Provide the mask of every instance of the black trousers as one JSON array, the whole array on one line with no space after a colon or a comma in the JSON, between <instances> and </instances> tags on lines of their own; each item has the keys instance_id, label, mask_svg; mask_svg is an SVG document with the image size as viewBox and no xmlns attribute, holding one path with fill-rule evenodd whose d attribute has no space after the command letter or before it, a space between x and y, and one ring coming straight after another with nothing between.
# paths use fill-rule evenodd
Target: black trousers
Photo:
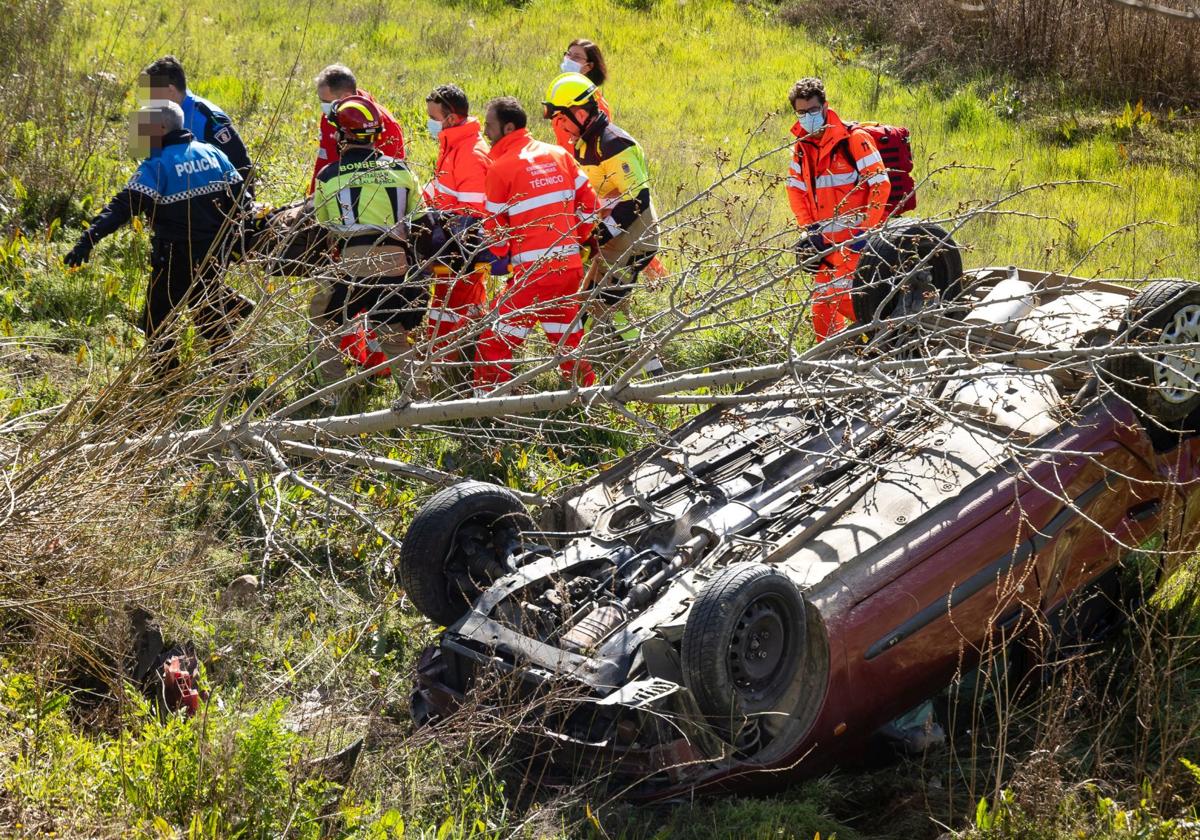
<instances>
[{"instance_id":1,"label":"black trousers","mask_svg":"<svg viewBox=\"0 0 1200 840\"><path fill-rule=\"evenodd\" d=\"M252 302L219 280L221 265L218 259L205 259L212 247L212 241L182 242L153 240L151 255L151 272L142 319L142 326L148 342L161 361L172 368L179 363L174 353L178 323L171 318L178 308L187 306L201 336L216 347L224 346L229 340L238 322L253 310Z\"/></svg>"},{"instance_id":2,"label":"black trousers","mask_svg":"<svg viewBox=\"0 0 1200 840\"><path fill-rule=\"evenodd\" d=\"M340 277L332 284L332 292L322 317L344 323L354 318L359 312L368 311L372 323L385 325L398 324L406 330L414 330L424 321L427 315L429 297L429 286L427 277L424 282L407 280L403 278L371 277L367 278Z\"/></svg>"}]
</instances>

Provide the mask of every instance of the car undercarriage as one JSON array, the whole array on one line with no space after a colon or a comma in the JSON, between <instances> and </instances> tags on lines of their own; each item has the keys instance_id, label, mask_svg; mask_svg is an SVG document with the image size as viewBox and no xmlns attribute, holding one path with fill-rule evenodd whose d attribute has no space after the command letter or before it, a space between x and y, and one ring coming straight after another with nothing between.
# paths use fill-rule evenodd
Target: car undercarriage
<instances>
[{"instance_id":1,"label":"car undercarriage","mask_svg":"<svg viewBox=\"0 0 1200 840\"><path fill-rule=\"evenodd\" d=\"M1194 446L1189 418L1200 402L1179 380L1194 376L1194 351L1101 369L1087 348L1180 334L1179 344L1195 339L1185 325L1200 304L1191 283L1154 293L1175 307L1149 338L1136 333L1139 298L1125 285L1007 269L982 269L954 276L954 297L907 312L874 313L894 330L889 352L855 350L828 357L826 375L788 378L743 392L736 403L714 406L665 438L551 500L536 523L514 496L493 485L464 481L435 495L410 528L400 566L402 581L417 606L447 629L421 659L413 713L420 722L434 722L475 701L499 710L526 748L570 778L611 772L637 796L660 796L769 775L775 780L817 771L947 683L995 631L1026 612L1047 616L1112 573L1124 550L1161 526L1196 482L1176 469L1173 491L1163 490L1163 458ZM1102 561L1089 565L1073 558L1104 544ZM923 360L923 376L904 376L915 357Z\"/></svg>"}]
</instances>

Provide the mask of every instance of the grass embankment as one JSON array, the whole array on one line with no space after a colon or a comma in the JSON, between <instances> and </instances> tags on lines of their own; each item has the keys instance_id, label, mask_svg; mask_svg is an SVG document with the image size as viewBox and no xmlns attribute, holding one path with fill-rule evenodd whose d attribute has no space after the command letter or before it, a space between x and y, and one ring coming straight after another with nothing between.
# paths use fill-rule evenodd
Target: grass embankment
<instances>
[{"instance_id":1,"label":"grass embankment","mask_svg":"<svg viewBox=\"0 0 1200 840\"><path fill-rule=\"evenodd\" d=\"M856 836L853 826L898 837L930 834L929 811L964 824L944 792L963 778L943 757L919 768L803 788L782 799L729 801L672 810L607 809L593 822L582 807L536 809L507 798L487 762L463 743L413 743L405 707L410 667L430 630L373 571L390 551L380 538L302 491L273 491L269 482L246 486L246 475L197 466L170 472L134 464L90 518L76 505L41 546L28 541L13 577L57 595L87 563L104 564L149 584L128 597L155 609L170 637L195 640L219 705L197 723L161 722L136 703L68 704L63 689L81 682L61 653L73 631L117 647L122 623L120 599L101 585L75 587L44 627L47 608L14 584L0 583L3 649L0 821L5 834L196 836L316 836L330 790L305 778L302 761L366 733L369 749L338 811L346 835L364 837L595 833L631 836ZM478 104L498 94L517 94L533 112L535 134L548 136L535 107L568 39L586 34L606 46L613 76L605 89L620 124L641 140L651 160L660 207L671 209L739 160L787 142L786 89L798 75L821 74L842 116L900 123L912 128L920 176L933 174L921 194L923 214L939 218L998 199L1022 187L1074 179L1107 182L1035 190L968 224L957 237L970 248L968 264L1010 263L1114 276L1200 276L1200 195L1195 188L1200 135L1163 132L1160 120L1137 112L1068 115L1047 127L1012 123L968 83L957 89L915 87L857 66L758 9L714 2L653 4L642 10L615 3L505 5L203 2L175 11L107 0L67 4L70 77L78 88L61 133L28 126L24 148L8 133L2 208L13 221L57 205L38 191L73 183L77 194L104 201L133 167L123 156L123 123L137 71L149 58L170 50L183 57L193 88L231 112L262 168L263 196L282 203L304 190L315 149L316 102L310 79L326 62L343 61L404 122L416 171L425 174L435 148L424 132L424 95L436 84L456 80ZM98 248L90 267L69 275L55 262L73 231L13 230L0 252L0 310L8 367L4 411L9 418L104 386L140 341L128 324L141 301L146 251L145 233L127 230ZM768 229L786 230L785 149L758 166L771 180L741 179L725 190L728 203L705 242L719 248L749 218ZM366 474L339 490L398 534L426 487ZM488 449L490 473L527 487L570 467L513 445ZM222 584L246 571L264 574L263 597L245 606L218 605ZM611 440L570 429L559 434L560 454L594 441L611 458ZM670 350L697 365L725 350L715 341ZM1136 805L1138 777L1106 787ZM38 166L59 168L59 178L40 177ZM280 320L275 335L301 337ZM1077 791L1083 811L1095 797Z\"/></svg>"}]
</instances>

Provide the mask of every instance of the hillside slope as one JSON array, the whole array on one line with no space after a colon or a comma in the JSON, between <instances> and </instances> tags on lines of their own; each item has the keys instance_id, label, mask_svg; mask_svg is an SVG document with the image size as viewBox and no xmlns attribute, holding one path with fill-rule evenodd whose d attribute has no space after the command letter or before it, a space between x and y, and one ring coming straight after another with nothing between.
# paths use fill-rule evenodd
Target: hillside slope
<instances>
[{"instance_id":1,"label":"hillside slope","mask_svg":"<svg viewBox=\"0 0 1200 840\"><path fill-rule=\"evenodd\" d=\"M611 792L574 788L529 797L468 728L414 732L408 712L411 668L434 631L381 572L394 551L380 534L275 472L252 476L236 464L40 460L53 443L69 454L105 420L101 393L128 394L124 371L141 340L131 323L144 295L146 233L128 228L98 247L91 266L67 274L58 262L78 228L34 224L46 206L31 199L46 183L101 203L129 177L123 118L133 106L138 69L163 52L182 57L193 89L231 112L261 169L262 197L279 204L301 196L311 172L319 113L311 79L327 63L345 62L404 125L415 170L424 178L435 152L425 128L424 96L435 84L458 82L477 108L495 95L516 94L532 113L535 134L549 139L537 104L571 37L590 36L605 47L612 77L604 89L619 122L646 147L661 210L679 206L733 167L774 149L747 177L720 186L703 244L748 237L742 222L792 236L783 185L791 136L786 92L797 76L823 75L833 106L843 117L903 124L913 132L922 215L939 219L983 208L958 233L970 265L1009 264L1109 277L1200 276L1200 130L1193 117L1148 114L1134 104L1123 112L1063 114L1023 123L1005 115L1005 99L965 78L957 89L905 84L854 63L854 56L781 22L773 8L713 0L606 0L505 2L201 0L169 7L115 0L17 0L24 15L44 14L61 28L44 62L68 64L62 91L31 75L4 82L0 101L28 106L0 136L0 351L0 404L5 424L34 410L49 413L75 396L94 413L25 452L30 425L1 426L3 455L49 477L28 518L0 528L0 835L119 837L678 837L937 837L944 828L1029 829L1039 836L1128 835L1175 837L1157 816L1186 814L1200 791L1185 768L1157 766L1161 740L1188 741L1200 729L1192 642L1162 649L1162 678L1102 727L1110 752L1100 757L1072 742L1089 696L1073 683L1015 718L1012 746L1006 732L916 761L819 780L783 795L657 807L624 806ZM500 434L485 424L379 441L379 453L540 490L622 454L636 437L590 427L581 413L542 435L512 423ZM168 638L194 643L213 697L200 719L162 719L138 694L89 679L117 659L132 605L153 611ZM335 488L398 536L429 487L363 470ZM343 791L306 763L363 737L367 745L352 783ZM1108 682L1122 684L1161 662L1129 636ZM162 429L211 421L214 396L205 392L188 405L163 407ZM1181 589L1145 638L1195 639L1194 615L1175 623ZM222 596L231 580L246 572L259 575L262 589L245 603ZM672 350L700 367L717 354L703 334ZM33 118L58 93L69 102L53 132ZM135 433L161 419L119 415L108 434ZM1020 823L1011 790L1049 804ZM669 239L663 260L678 268L686 230ZM271 336L304 343L298 316ZM752 320L767 304L747 303L748 333L770 328ZM681 415L658 406L646 411L664 427ZM310 281L301 279L287 302L299 311ZM444 437L479 437L456 450ZM662 303L647 292L638 306Z\"/></svg>"}]
</instances>

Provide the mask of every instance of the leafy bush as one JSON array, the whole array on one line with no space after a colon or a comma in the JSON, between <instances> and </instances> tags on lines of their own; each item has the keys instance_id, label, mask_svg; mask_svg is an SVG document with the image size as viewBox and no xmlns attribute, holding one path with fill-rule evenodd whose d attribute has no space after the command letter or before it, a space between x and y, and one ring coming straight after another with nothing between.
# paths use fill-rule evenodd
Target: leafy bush
<instances>
[{"instance_id":1,"label":"leafy bush","mask_svg":"<svg viewBox=\"0 0 1200 840\"><path fill-rule=\"evenodd\" d=\"M209 704L202 715L191 720L174 714L161 720L146 699L130 691L118 735L94 738L79 733L67 718L68 696L60 691L44 691L30 674L10 673L0 678L0 718L14 734L15 749L6 750L0 764L3 789L26 830L54 831L72 837L72 827L91 835L98 826L137 826L169 837L173 830L187 831L189 837L319 837L322 832L320 817L332 791L331 783L298 773L306 743L283 725L284 704L277 700L246 718L219 704Z\"/></svg>"},{"instance_id":2,"label":"leafy bush","mask_svg":"<svg viewBox=\"0 0 1200 840\"><path fill-rule=\"evenodd\" d=\"M66 14L63 0L10 0L0 18L0 111L7 116L0 123L0 227L22 227L28 230L43 230L55 219L75 225L87 214L86 193L78 187L109 165L95 153L100 137L112 129L106 117L125 92L111 74L79 72L75 60L82 22L77 15Z\"/></svg>"}]
</instances>

